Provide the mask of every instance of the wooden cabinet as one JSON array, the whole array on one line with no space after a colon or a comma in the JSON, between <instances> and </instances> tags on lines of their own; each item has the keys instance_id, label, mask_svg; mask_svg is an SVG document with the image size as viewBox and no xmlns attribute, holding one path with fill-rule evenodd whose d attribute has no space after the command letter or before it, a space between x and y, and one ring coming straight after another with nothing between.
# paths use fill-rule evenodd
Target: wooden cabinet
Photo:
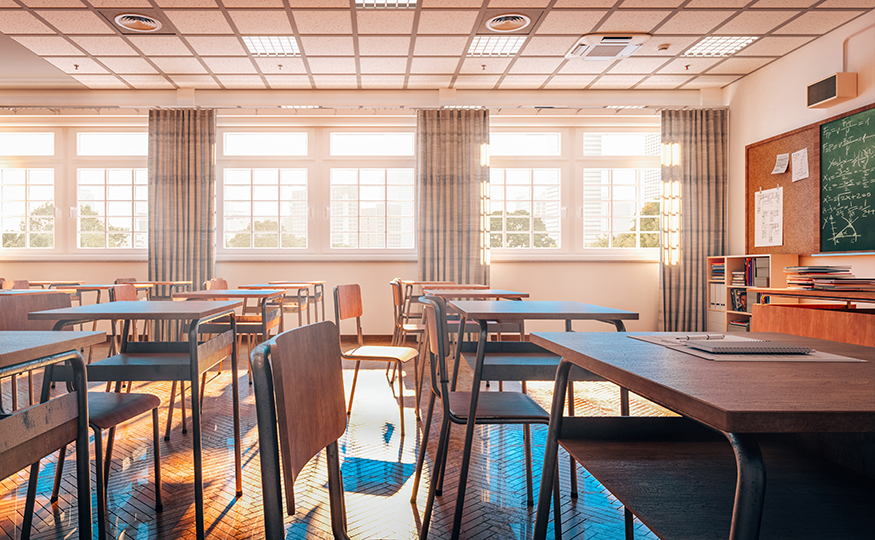
<instances>
[{"instance_id":1,"label":"wooden cabinet","mask_svg":"<svg viewBox=\"0 0 875 540\"><path fill-rule=\"evenodd\" d=\"M706 270L707 280L706 298L708 310L707 331L712 332L750 331L750 323L753 307L757 302L757 292L748 290L757 287L786 288L786 275L783 268L798 265L798 256L794 254L760 254L758 255L733 255L708 257ZM795 299L779 299L780 303L796 303Z\"/></svg>"}]
</instances>

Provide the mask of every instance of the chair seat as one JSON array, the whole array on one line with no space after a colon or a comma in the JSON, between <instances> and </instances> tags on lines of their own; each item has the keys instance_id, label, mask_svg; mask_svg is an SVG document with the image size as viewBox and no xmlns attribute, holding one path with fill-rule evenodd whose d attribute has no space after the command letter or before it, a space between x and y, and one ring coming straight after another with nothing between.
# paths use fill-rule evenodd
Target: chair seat
<instances>
[{"instance_id":1,"label":"chair seat","mask_svg":"<svg viewBox=\"0 0 875 540\"><path fill-rule=\"evenodd\" d=\"M418 352L414 348L404 347L382 346L360 346L343 353L344 359L357 360L369 360L392 361L406 362L412 360L418 356Z\"/></svg>"},{"instance_id":2,"label":"chair seat","mask_svg":"<svg viewBox=\"0 0 875 540\"><path fill-rule=\"evenodd\" d=\"M88 392L89 423L101 429L108 429L139 416L160 406L161 402L159 398L151 394L137 393Z\"/></svg>"},{"instance_id":3,"label":"chair seat","mask_svg":"<svg viewBox=\"0 0 875 540\"><path fill-rule=\"evenodd\" d=\"M410 334L414 334L423 333L425 330L425 325L408 323L409 324L402 324L404 332Z\"/></svg>"},{"instance_id":4,"label":"chair seat","mask_svg":"<svg viewBox=\"0 0 875 540\"><path fill-rule=\"evenodd\" d=\"M480 392L478 397L477 416L477 423L489 423L502 422L515 423L524 422L549 423L550 415L528 395L516 392ZM449 407L451 412L463 422L467 421L470 408L471 392L449 392Z\"/></svg>"}]
</instances>

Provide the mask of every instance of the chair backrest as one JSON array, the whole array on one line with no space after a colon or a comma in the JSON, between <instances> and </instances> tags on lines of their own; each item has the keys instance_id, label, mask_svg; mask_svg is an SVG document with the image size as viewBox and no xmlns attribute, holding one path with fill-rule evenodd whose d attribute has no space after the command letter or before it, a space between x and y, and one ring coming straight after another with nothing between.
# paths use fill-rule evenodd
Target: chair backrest
<instances>
[{"instance_id":1,"label":"chair backrest","mask_svg":"<svg viewBox=\"0 0 875 540\"><path fill-rule=\"evenodd\" d=\"M356 325L357 341L359 346L363 346L363 337L360 318L363 313L361 293L360 285L356 284L350 284L346 285L339 285L334 288L335 310L335 318L337 326L340 326L341 321L352 318L356 318Z\"/></svg>"},{"instance_id":2,"label":"chair backrest","mask_svg":"<svg viewBox=\"0 0 875 540\"><path fill-rule=\"evenodd\" d=\"M110 290L110 297L111 301L138 301L138 295L136 287L129 283L115 284Z\"/></svg>"},{"instance_id":3,"label":"chair backrest","mask_svg":"<svg viewBox=\"0 0 875 540\"><path fill-rule=\"evenodd\" d=\"M47 320L28 320L28 313L38 311L66 308L71 306L70 294L59 292L58 293L5 295L0 297L0 330L7 331L44 331L53 329L55 321Z\"/></svg>"},{"instance_id":4,"label":"chair backrest","mask_svg":"<svg viewBox=\"0 0 875 540\"><path fill-rule=\"evenodd\" d=\"M396 327L401 327L403 323L403 298L402 285L399 278L396 278L389 282L393 296L393 307L394 323Z\"/></svg>"},{"instance_id":5,"label":"chair backrest","mask_svg":"<svg viewBox=\"0 0 875 540\"><path fill-rule=\"evenodd\" d=\"M114 282L115 284L134 283L138 282L138 278L132 277L134 278L116 278Z\"/></svg>"},{"instance_id":6,"label":"chair backrest","mask_svg":"<svg viewBox=\"0 0 875 540\"><path fill-rule=\"evenodd\" d=\"M446 304L443 298L428 296L419 299L424 304L423 309L430 353L430 362L432 390L439 398L448 394L449 375L446 365L446 357L451 352L446 314ZM445 414L449 414L449 400L443 399L442 404Z\"/></svg>"},{"instance_id":7,"label":"chair backrest","mask_svg":"<svg viewBox=\"0 0 875 540\"><path fill-rule=\"evenodd\" d=\"M214 278L204 283L204 290L225 290L229 289L228 282L223 278Z\"/></svg>"},{"instance_id":8,"label":"chair backrest","mask_svg":"<svg viewBox=\"0 0 875 540\"><path fill-rule=\"evenodd\" d=\"M30 288L28 280L4 280L1 287L5 290L18 289L28 289Z\"/></svg>"}]
</instances>

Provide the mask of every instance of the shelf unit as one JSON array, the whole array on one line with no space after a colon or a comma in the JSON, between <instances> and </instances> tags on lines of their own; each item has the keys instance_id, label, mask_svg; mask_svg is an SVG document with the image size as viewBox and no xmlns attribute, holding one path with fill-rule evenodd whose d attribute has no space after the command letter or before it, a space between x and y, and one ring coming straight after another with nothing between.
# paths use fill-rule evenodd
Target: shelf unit
<instances>
[{"instance_id":1,"label":"shelf unit","mask_svg":"<svg viewBox=\"0 0 875 540\"><path fill-rule=\"evenodd\" d=\"M749 331L749 326L745 328L731 322L750 322L753 303L756 303L756 293L748 290L758 287L785 288L786 284L785 267L798 265L798 256L794 254L758 254L756 255L741 255L711 256L707 258L706 266L707 286L706 292L708 310L707 332ZM746 270L748 264L753 265L749 277L750 285L732 285L732 273ZM733 297L745 296L745 310L733 310ZM722 276L714 276L712 272L714 264L724 264L724 272ZM781 299L773 298L773 303L797 303L795 299Z\"/></svg>"}]
</instances>

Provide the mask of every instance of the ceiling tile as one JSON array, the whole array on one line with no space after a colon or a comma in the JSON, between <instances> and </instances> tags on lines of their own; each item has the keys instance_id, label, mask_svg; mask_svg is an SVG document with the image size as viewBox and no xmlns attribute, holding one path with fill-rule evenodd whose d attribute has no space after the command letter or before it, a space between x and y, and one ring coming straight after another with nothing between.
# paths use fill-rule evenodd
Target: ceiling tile
<instances>
[{"instance_id":1,"label":"ceiling tile","mask_svg":"<svg viewBox=\"0 0 875 540\"><path fill-rule=\"evenodd\" d=\"M233 31L221 11L217 10L198 10L196 11L165 11L165 13L173 24L181 34L233 34Z\"/></svg>"},{"instance_id":2,"label":"ceiling tile","mask_svg":"<svg viewBox=\"0 0 875 540\"><path fill-rule=\"evenodd\" d=\"M637 57L644 56L674 56L679 54L701 38L697 36L656 35L643 44L644 45L633 54ZM668 49L662 52L658 49L663 45L669 45Z\"/></svg>"},{"instance_id":3,"label":"ceiling tile","mask_svg":"<svg viewBox=\"0 0 875 540\"><path fill-rule=\"evenodd\" d=\"M548 6L551 0L488 0L488 8L544 8Z\"/></svg>"},{"instance_id":4,"label":"ceiling tile","mask_svg":"<svg viewBox=\"0 0 875 540\"><path fill-rule=\"evenodd\" d=\"M293 35L291 24L285 11L275 10L243 11L233 10L229 10L229 14L238 30L241 35Z\"/></svg>"},{"instance_id":5,"label":"ceiling tile","mask_svg":"<svg viewBox=\"0 0 875 540\"><path fill-rule=\"evenodd\" d=\"M248 54L242 45L236 37L213 37L191 36L186 38L188 42L198 55L205 56L221 55L222 56L240 56Z\"/></svg>"},{"instance_id":6,"label":"ceiling tile","mask_svg":"<svg viewBox=\"0 0 875 540\"><path fill-rule=\"evenodd\" d=\"M113 30L102 18L90 11L82 10L52 10L50 11L36 11L36 13L42 17L61 32L65 34L114 34Z\"/></svg>"},{"instance_id":7,"label":"ceiling tile","mask_svg":"<svg viewBox=\"0 0 875 540\"><path fill-rule=\"evenodd\" d=\"M370 37L358 36L359 53L364 56L376 56L380 55L385 56L393 56L401 54L407 54L410 46L410 37L392 36ZM451 40L456 38L447 38Z\"/></svg>"},{"instance_id":8,"label":"ceiling tile","mask_svg":"<svg viewBox=\"0 0 875 540\"><path fill-rule=\"evenodd\" d=\"M674 15L664 24L658 30L659 33L671 34L707 34L731 16L734 12L728 11L690 10L688 11L681 11Z\"/></svg>"},{"instance_id":9,"label":"ceiling tile","mask_svg":"<svg viewBox=\"0 0 875 540\"><path fill-rule=\"evenodd\" d=\"M818 9L823 8L873 8L872 0L827 0L817 6Z\"/></svg>"},{"instance_id":10,"label":"ceiling tile","mask_svg":"<svg viewBox=\"0 0 875 540\"><path fill-rule=\"evenodd\" d=\"M775 8L790 7L807 8L819 0L760 0L752 5L753 8Z\"/></svg>"},{"instance_id":11,"label":"ceiling tile","mask_svg":"<svg viewBox=\"0 0 875 540\"><path fill-rule=\"evenodd\" d=\"M741 77L739 76L706 75L697 77L683 86L683 89L694 89L707 88L724 87Z\"/></svg>"},{"instance_id":12,"label":"ceiling tile","mask_svg":"<svg viewBox=\"0 0 875 540\"><path fill-rule=\"evenodd\" d=\"M265 78L272 89L286 89L291 88L296 89L307 88L305 89L313 88L308 77L304 75L266 75Z\"/></svg>"},{"instance_id":13,"label":"ceiling tile","mask_svg":"<svg viewBox=\"0 0 875 540\"><path fill-rule=\"evenodd\" d=\"M219 89L220 87L218 83L210 76L198 76L178 75L174 75L170 78L178 87L183 88L208 89Z\"/></svg>"},{"instance_id":14,"label":"ceiling tile","mask_svg":"<svg viewBox=\"0 0 875 540\"><path fill-rule=\"evenodd\" d=\"M360 57L360 70L362 74L367 73L375 74L386 73L405 73L407 65L408 57Z\"/></svg>"},{"instance_id":15,"label":"ceiling tile","mask_svg":"<svg viewBox=\"0 0 875 540\"><path fill-rule=\"evenodd\" d=\"M405 75L391 75L387 76L371 75L361 75L361 84L363 89L398 89L403 87Z\"/></svg>"},{"instance_id":16,"label":"ceiling tile","mask_svg":"<svg viewBox=\"0 0 875 540\"><path fill-rule=\"evenodd\" d=\"M127 89L129 88L124 82L113 76L109 75L72 75L72 77L89 88L92 89Z\"/></svg>"},{"instance_id":17,"label":"ceiling tile","mask_svg":"<svg viewBox=\"0 0 875 540\"><path fill-rule=\"evenodd\" d=\"M138 57L101 57L96 59L105 65L108 69L117 74L153 74L158 72L145 59Z\"/></svg>"},{"instance_id":18,"label":"ceiling tile","mask_svg":"<svg viewBox=\"0 0 875 540\"><path fill-rule=\"evenodd\" d=\"M641 57L639 58L626 58L621 60L608 71L612 74L635 73L640 73L649 74L660 67L672 58L661 57Z\"/></svg>"},{"instance_id":19,"label":"ceiling tile","mask_svg":"<svg viewBox=\"0 0 875 540\"><path fill-rule=\"evenodd\" d=\"M564 56L576 42L578 38L576 36L556 37L547 37L533 36L528 38L525 43L521 52L521 56Z\"/></svg>"},{"instance_id":20,"label":"ceiling tile","mask_svg":"<svg viewBox=\"0 0 875 540\"><path fill-rule=\"evenodd\" d=\"M716 31L715 34L722 35L740 35L755 36L761 34L766 34L798 13L798 11L760 11L748 10L741 13Z\"/></svg>"},{"instance_id":21,"label":"ceiling tile","mask_svg":"<svg viewBox=\"0 0 875 540\"><path fill-rule=\"evenodd\" d=\"M214 0L156 0L158 5L163 8L217 8L218 6Z\"/></svg>"},{"instance_id":22,"label":"ceiling tile","mask_svg":"<svg viewBox=\"0 0 875 540\"><path fill-rule=\"evenodd\" d=\"M400 34L404 35L412 33L414 13L414 10L356 10L357 29L358 35L367 34Z\"/></svg>"},{"instance_id":23,"label":"ceiling tile","mask_svg":"<svg viewBox=\"0 0 875 540\"><path fill-rule=\"evenodd\" d=\"M460 75L456 80L453 87L459 89L490 89L494 88L500 77L496 75L483 75L479 76L469 75Z\"/></svg>"},{"instance_id":24,"label":"ceiling tile","mask_svg":"<svg viewBox=\"0 0 875 540\"><path fill-rule=\"evenodd\" d=\"M264 83L258 75L218 75L219 82L226 88L235 89L256 90L254 89L262 90L265 88Z\"/></svg>"},{"instance_id":25,"label":"ceiling tile","mask_svg":"<svg viewBox=\"0 0 875 540\"><path fill-rule=\"evenodd\" d=\"M535 33L538 35L551 34L570 34L578 37L591 31L596 24L602 19L607 12L605 11L583 11L551 10L545 17Z\"/></svg>"},{"instance_id":26,"label":"ceiling tile","mask_svg":"<svg viewBox=\"0 0 875 540\"><path fill-rule=\"evenodd\" d=\"M94 36L79 36L70 38L90 54L97 56L135 56L139 54L122 38L115 36L98 37Z\"/></svg>"},{"instance_id":27,"label":"ceiling tile","mask_svg":"<svg viewBox=\"0 0 875 540\"><path fill-rule=\"evenodd\" d=\"M548 75L544 74L545 75L509 75L504 78L499 86L502 89L538 89L547 79Z\"/></svg>"},{"instance_id":28,"label":"ceiling tile","mask_svg":"<svg viewBox=\"0 0 875 540\"><path fill-rule=\"evenodd\" d=\"M147 56L190 56L192 53L184 43L178 38L174 36L130 36L129 39L134 46Z\"/></svg>"},{"instance_id":29,"label":"ceiling tile","mask_svg":"<svg viewBox=\"0 0 875 540\"><path fill-rule=\"evenodd\" d=\"M20 5L16 2L13 0L0 0L0 8L12 8L19 9Z\"/></svg>"},{"instance_id":30,"label":"ceiling tile","mask_svg":"<svg viewBox=\"0 0 875 540\"><path fill-rule=\"evenodd\" d=\"M299 58L287 58L256 58L255 60L263 74L306 74L303 59Z\"/></svg>"},{"instance_id":31,"label":"ceiling tile","mask_svg":"<svg viewBox=\"0 0 875 540\"><path fill-rule=\"evenodd\" d=\"M351 16L349 11L306 11L294 10L293 15L299 34L352 34Z\"/></svg>"},{"instance_id":32,"label":"ceiling tile","mask_svg":"<svg viewBox=\"0 0 875 540\"><path fill-rule=\"evenodd\" d=\"M317 89L352 89L357 88L357 78L353 75L314 75L314 81Z\"/></svg>"},{"instance_id":33,"label":"ceiling tile","mask_svg":"<svg viewBox=\"0 0 875 540\"><path fill-rule=\"evenodd\" d=\"M309 37L305 36L300 38L301 46L304 53L309 56L354 56L354 44L352 36L316 37Z\"/></svg>"},{"instance_id":34,"label":"ceiling tile","mask_svg":"<svg viewBox=\"0 0 875 540\"><path fill-rule=\"evenodd\" d=\"M223 0L223 5L227 8L277 8L282 9L284 6L283 0ZM298 5L299 1L294 3Z\"/></svg>"},{"instance_id":35,"label":"ceiling tile","mask_svg":"<svg viewBox=\"0 0 875 540\"><path fill-rule=\"evenodd\" d=\"M412 89L423 89L448 88L453 76L447 75L410 75L408 78L407 88Z\"/></svg>"},{"instance_id":36,"label":"ceiling tile","mask_svg":"<svg viewBox=\"0 0 875 540\"><path fill-rule=\"evenodd\" d=\"M733 57L728 59L708 70L708 74L747 74L774 60L776 58L764 57Z\"/></svg>"},{"instance_id":37,"label":"ceiling tile","mask_svg":"<svg viewBox=\"0 0 875 540\"><path fill-rule=\"evenodd\" d=\"M549 80L545 86L546 89L581 89L587 86L595 79L596 75L556 75Z\"/></svg>"},{"instance_id":38,"label":"ceiling tile","mask_svg":"<svg viewBox=\"0 0 875 540\"><path fill-rule=\"evenodd\" d=\"M414 57L411 64L410 73L430 73L428 74L454 73L459 63L459 59L452 57L442 57L438 58L426 57Z\"/></svg>"},{"instance_id":39,"label":"ceiling tile","mask_svg":"<svg viewBox=\"0 0 875 540\"><path fill-rule=\"evenodd\" d=\"M460 57L466 53L469 37L465 36L417 36L414 46L414 55L421 56L453 56Z\"/></svg>"},{"instance_id":40,"label":"ceiling tile","mask_svg":"<svg viewBox=\"0 0 875 540\"><path fill-rule=\"evenodd\" d=\"M524 57L518 58L508 73L519 74L552 73L566 59L563 57Z\"/></svg>"},{"instance_id":41,"label":"ceiling tile","mask_svg":"<svg viewBox=\"0 0 875 540\"><path fill-rule=\"evenodd\" d=\"M96 8L149 8L153 7L149 0L89 0L89 3Z\"/></svg>"},{"instance_id":42,"label":"ceiling tile","mask_svg":"<svg viewBox=\"0 0 875 540\"><path fill-rule=\"evenodd\" d=\"M12 36L13 39L39 56L82 56L83 52L60 36Z\"/></svg>"},{"instance_id":43,"label":"ceiling tile","mask_svg":"<svg viewBox=\"0 0 875 540\"><path fill-rule=\"evenodd\" d=\"M511 59L509 58L465 58L460 72L468 74L499 74L504 73Z\"/></svg>"},{"instance_id":44,"label":"ceiling tile","mask_svg":"<svg viewBox=\"0 0 875 540\"><path fill-rule=\"evenodd\" d=\"M721 60L721 58L681 58L672 61L667 65L659 70L659 74L695 74L706 70Z\"/></svg>"},{"instance_id":45,"label":"ceiling tile","mask_svg":"<svg viewBox=\"0 0 875 540\"><path fill-rule=\"evenodd\" d=\"M479 11L455 11L433 10L421 10L417 34L470 34L479 15Z\"/></svg>"},{"instance_id":46,"label":"ceiling tile","mask_svg":"<svg viewBox=\"0 0 875 540\"><path fill-rule=\"evenodd\" d=\"M767 36L758 40L741 50L737 55L742 56L782 56L793 50L816 38L812 36L783 37Z\"/></svg>"},{"instance_id":47,"label":"ceiling tile","mask_svg":"<svg viewBox=\"0 0 875 540\"><path fill-rule=\"evenodd\" d=\"M158 75L126 75L128 76L121 77L136 89L171 89L175 86L162 76Z\"/></svg>"},{"instance_id":48,"label":"ceiling tile","mask_svg":"<svg viewBox=\"0 0 875 540\"><path fill-rule=\"evenodd\" d=\"M598 32L639 32L648 33L652 31L655 26L661 22L673 12L667 11L629 10L618 10L611 14L609 18L600 26L595 30Z\"/></svg>"},{"instance_id":49,"label":"ceiling tile","mask_svg":"<svg viewBox=\"0 0 875 540\"><path fill-rule=\"evenodd\" d=\"M616 0L557 0L553 8L569 8L573 9L580 8L611 8L616 4Z\"/></svg>"},{"instance_id":50,"label":"ceiling tile","mask_svg":"<svg viewBox=\"0 0 875 540\"><path fill-rule=\"evenodd\" d=\"M640 82L635 88L638 89L673 89L690 80L693 76L673 75L655 75L647 78Z\"/></svg>"},{"instance_id":51,"label":"ceiling tile","mask_svg":"<svg viewBox=\"0 0 875 540\"><path fill-rule=\"evenodd\" d=\"M424 8L481 8L483 1L481 0L420 0L418 3Z\"/></svg>"},{"instance_id":52,"label":"ceiling tile","mask_svg":"<svg viewBox=\"0 0 875 540\"><path fill-rule=\"evenodd\" d=\"M595 89L628 89L644 78L640 75L604 75L597 80L588 88Z\"/></svg>"},{"instance_id":53,"label":"ceiling tile","mask_svg":"<svg viewBox=\"0 0 875 540\"><path fill-rule=\"evenodd\" d=\"M628 8L676 8L685 0L624 0L620 6L620 7L625 9Z\"/></svg>"},{"instance_id":54,"label":"ceiling tile","mask_svg":"<svg viewBox=\"0 0 875 540\"><path fill-rule=\"evenodd\" d=\"M691 8L740 8L745 6L750 3L750 0L692 0L684 7Z\"/></svg>"},{"instance_id":55,"label":"ceiling tile","mask_svg":"<svg viewBox=\"0 0 875 540\"><path fill-rule=\"evenodd\" d=\"M49 62L62 71L69 74L107 74L107 70L88 57L43 57L43 59Z\"/></svg>"},{"instance_id":56,"label":"ceiling tile","mask_svg":"<svg viewBox=\"0 0 875 540\"><path fill-rule=\"evenodd\" d=\"M84 3L79 0L22 0L27 7L34 8L82 8L86 7Z\"/></svg>"},{"instance_id":57,"label":"ceiling tile","mask_svg":"<svg viewBox=\"0 0 875 540\"><path fill-rule=\"evenodd\" d=\"M338 73L354 74L356 71L355 59L347 57L309 57L307 58L310 69L313 74Z\"/></svg>"},{"instance_id":58,"label":"ceiling tile","mask_svg":"<svg viewBox=\"0 0 875 540\"><path fill-rule=\"evenodd\" d=\"M570 59L561 69L559 73L566 74L598 74L605 71L615 62L614 60L606 61L594 61L584 60L577 58Z\"/></svg>"},{"instance_id":59,"label":"ceiling tile","mask_svg":"<svg viewBox=\"0 0 875 540\"><path fill-rule=\"evenodd\" d=\"M311 8L336 8L349 9L350 5L348 0L295 0L294 5L296 7Z\"/></svg>"},{"instance_id":60,"label":"ceiling tile","mask_svg":"<svg viewBox=\"0 0 875 540\"><path fill-rule=\"evenodd\" d=\"M151 57L150 60L161 70L165 73L172 74L203 74L208 73L196 58L188 57Z\"/></svg>"},{"instance_id":61,"label":"ceiling tile","mask_svg":"<svg viewBox=\"0 0 875 540\"><path fill-rule=\"evenodd\" d=\"M213 73L238 74L254 74L258 72L249 57L203 57L203 61Z\"/></svg>"},{"instance_id":62,"label":"ceiling tile","mask_svg":"<svg viewBox=\"0 0 875 540\"><path fill-rule=\"evenodd\" d=\"M775 31L774 34L824 34L852 19L862 14L862 11L839 11L818 10L807 12Z\"/></svg>"}]
</instances>

